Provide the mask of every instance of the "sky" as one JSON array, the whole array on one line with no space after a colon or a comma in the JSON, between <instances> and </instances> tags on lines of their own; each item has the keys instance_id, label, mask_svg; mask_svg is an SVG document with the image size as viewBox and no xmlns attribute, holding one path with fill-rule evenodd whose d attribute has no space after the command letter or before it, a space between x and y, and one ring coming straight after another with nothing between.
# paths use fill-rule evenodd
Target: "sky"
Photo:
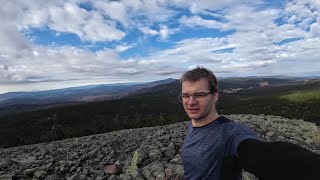
<instances>
[{"instance_id":1,"label":"sky","mask_svg":"<svg viewBox=\"0 0 320 180\"><path fill-rule=\"evenodd\" d=\"M201 66L211 69L218 77L269 76L307 76L320 75L320 0L242 0L137 0L56 0L52 1L42 0L0 0L0 93L20 91L34 91L97 84L105 84L131 82L147 82L169 78L180 78L182 73L197 66Z\"/></svg>"}]
</instances>

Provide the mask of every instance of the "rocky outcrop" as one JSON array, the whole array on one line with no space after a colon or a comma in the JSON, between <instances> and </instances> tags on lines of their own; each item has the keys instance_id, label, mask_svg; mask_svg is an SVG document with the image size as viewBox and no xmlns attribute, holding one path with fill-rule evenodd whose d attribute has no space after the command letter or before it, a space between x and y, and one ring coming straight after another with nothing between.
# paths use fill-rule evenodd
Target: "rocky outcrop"
<instances>
[{"instance_id":1,"label":"rocky outcrop","mask_svg":"<svg viewBox=\"0 0 320 180\"><path fill-rule=\"evenodd\" d=\"M183 122L164 126L124 130L108 133L81 137L46 143L4 149L0 149L0 179L66 179L70 180L81 179L110 179L114 180L119 179L123 179L127 180L134 179L182 179L183 169L180 153L182 143L186 132L187 122ZM278 140L291 142L307 148L315 152L320 153L320 128L314 124L299 120L291 120L276 116L254 115L229 115L228 117L240 123L244 123L256 131L261 140L272 141ZM254 175L243 172L244 179L255 179Z\"/></svg>"}]
</instances>

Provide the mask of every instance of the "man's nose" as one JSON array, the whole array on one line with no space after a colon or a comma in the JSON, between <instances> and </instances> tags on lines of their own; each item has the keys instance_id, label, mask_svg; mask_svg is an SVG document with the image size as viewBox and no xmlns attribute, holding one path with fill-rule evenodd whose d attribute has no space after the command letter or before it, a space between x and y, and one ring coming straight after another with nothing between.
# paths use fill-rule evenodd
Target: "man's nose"
<instances>
[{"instance_id":1,"label":"man's nose","mask_svg":"<svg viewBox=\"0 0 320 180\"><path fill-rule=\"evenodd\" d=\"M194 97L195 96L190 96L188 102L187 100L188 104L193 104L197 103L197 102Z\"/></svg>"}]
</instances>

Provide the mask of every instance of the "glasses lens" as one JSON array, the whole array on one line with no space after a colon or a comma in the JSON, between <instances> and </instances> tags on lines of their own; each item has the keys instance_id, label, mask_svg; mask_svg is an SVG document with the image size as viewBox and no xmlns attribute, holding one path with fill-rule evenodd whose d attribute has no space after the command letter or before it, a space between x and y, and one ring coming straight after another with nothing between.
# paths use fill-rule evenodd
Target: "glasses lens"
<instances>
[{"instance_id":1,"label":"glasses lens","mask_svg":"<svg viewBox=\"0 0 320 180\"><path fill-rule=\"evenodd\" d=\"M178 97L178 98L180 102L185 102L189 101L191 97L192 97L194 101L200 101L204 99L207 95L211 94L211 92L207 93L203 92L199 93L195 93L194 95L186 95L180 94Z\"/></svg>"},{"instance_id":2,"label":"glasses lens","mask_svg":"<svg viewBox=\"0 0 320 180\"><path fill-rule=\"evenodd\" d=\"M181 103L182 101L182 95L181 93L178 97L178 99Z\"/></svg>"}]
</instances>

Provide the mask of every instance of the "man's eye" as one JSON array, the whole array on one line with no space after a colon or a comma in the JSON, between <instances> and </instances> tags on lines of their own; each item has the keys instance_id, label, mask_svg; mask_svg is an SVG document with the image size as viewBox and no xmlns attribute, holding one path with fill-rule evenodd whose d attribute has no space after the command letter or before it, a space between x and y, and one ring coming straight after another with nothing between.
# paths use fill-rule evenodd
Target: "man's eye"
<instances>
[{"instance_id":1,"label":"man's eye","mask_svg":"<svg viewBox=\"0 0 320 180\"><path fill-rule=\"evenodd\" d=\"M182 94L182 97L185 98L189 98L191 96L187 94Z\"/></svg>"},{"instance_id":2,"label":"man's eye","mask_svg":"<svg viewBox=\"0 0 320 180\"><path fill-rule=\"evenodd\" d=\"M203 93L198 93L200 94L195 94L193 95L197 98L201 98L207 96Z\"/></svg>"}]
</instances>

